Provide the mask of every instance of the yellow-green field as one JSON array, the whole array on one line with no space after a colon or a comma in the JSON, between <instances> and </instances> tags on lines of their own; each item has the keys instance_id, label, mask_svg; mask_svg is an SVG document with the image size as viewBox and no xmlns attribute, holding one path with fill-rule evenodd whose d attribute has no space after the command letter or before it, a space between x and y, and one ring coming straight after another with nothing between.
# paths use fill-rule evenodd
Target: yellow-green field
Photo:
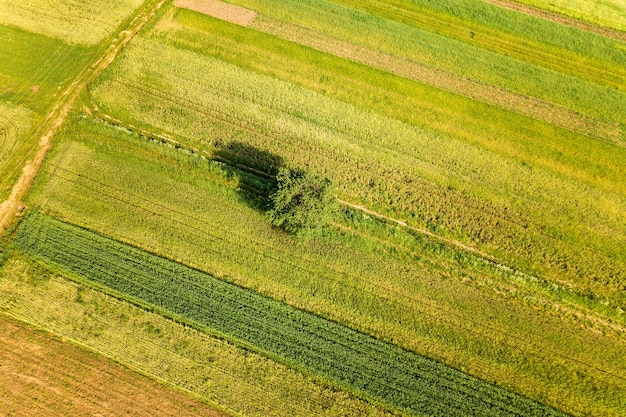
<instances>
[{"instance_id":1,"label":"yellow-green field","mask_svg":"<svg viewBox=\"0 0 626 417\"><path fill-rule=\"evenodd\" d=\"M541 0L524 0L523 3L546 9L608 27L626 31L626 3L622 0L553 0L549 1Z\"/></svg>"},{"instance_id":2,"label":"yellow-green field","mask_svg":"<svg viewBox=\"0 0 626 417\"><path fill-rule=\"evenodd\" d=\"M15 156L23 153L24 142L20 140L29 130L34 120L35 114L31 111L23 107L18 107L6 102L0 101L0 177L2 186L0 189L0 195L4 195L9 189L11 177L6 174L11 171L15 166Z\"/></svg>"},{"instance_id":3,"label":"yellow-green field","mask_svg":"<svg viewBox=\"0 0 626 417\"><path fill-rule=\"evenodd\" d=\"M179 387L238 415L255 416L382 416L387 415L375 407L343 393L328 388L264 357L236 347L192 329L75 283L70 282L54 273L18 257L7 264L0 279L0 310L36 326L48 329L65 339L79 343L149 376Z\"/></svg>"},{"instance_id":4,"label":"yellow-green field","mask_svg":"<svg viewBox=\"0 0 626 417\"><path fill-rule=\"evenodd\" d=\"M187 395L190 406L240 416L568 416L621 417L626 414L626 45L626 4L621 1L397 0L125 0L89 1L0 0L0 197L6 197L36 150L43 163L34 182L18 182L24 194L14 226L0 239L0 312L92 351ZM327 178L336 190L338 209L311 240L303 240L267 223L270 195L277 187L276 171L283 167L308 170ZM58 124L50 150L40 138Z\"/></svg>"},{"instance_id":5,"label":"yellow-green field","mask_svg":"<svg viewBox=\"0 0 626 417\"><path fill-rule=\"evenodd\" d=\"M138 0L112 0L89 2L70 0L53 1L47 0L30 0L26 1L6 0L0 0L0 24L17 27L27 31L59 39L70 44L92 46L107 38L142 2Z\"/></svg>"}]
</instances>

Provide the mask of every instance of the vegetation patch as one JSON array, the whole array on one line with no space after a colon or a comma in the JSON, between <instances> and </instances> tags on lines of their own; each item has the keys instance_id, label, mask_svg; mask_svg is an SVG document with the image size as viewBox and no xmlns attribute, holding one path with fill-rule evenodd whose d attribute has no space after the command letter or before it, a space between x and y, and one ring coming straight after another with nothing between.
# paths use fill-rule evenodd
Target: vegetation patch
<instances>
[{"instance_id":1,"label":"vegetation patch","mask_svg":"<svg viewBox=\"0 0 626 417\"><path fill-rule=\"evenodd\" d=\"M91 2L78 2L71 0L28 0L24 1L8 0L0 0L0 24L19 27L28 31L60 39L71 44L75 44L91 46L97 44L109 35L141 4L141 0L111 0Z\"/></svg>"},{"instance_id":2,"label":"vegetation patch","mask_svg":"<svg viewBox=\"0 0 626 417\"><path fill-rule=\"evenodd\" d=\"M29 147L30 141L24 140L24 137L30 129L35 119L35 114L29 110L23 107L18 107L6 102L0 101L0 203L7 196L10 189L12 181L19 173L25 154Z\"/></svg>"},{"instance_id":3,"label":"vegetation patch","mask_svg":"<svg viewBox=\"0 0 626 417\"><path fill-rule=\"evenodd\" d=\"M28 205L71 223L86 227L205 271L213 275L334 320L361 331L431 357L571 412L593 409L596 415L618 416L623 393L625 339L622 318L612 308L535 278L485 263L485 261L429 240L424 236L370 219L363 213L343 210L322 236L305 244L268 225L262 212L273 187L266 176L283 163L274 154L238 144L220 145L214 161L208 153L196 153L188 148L136 136L124 128L82 116L72 120L37 183ZM223 162L225 157L237 161L233 166ZM244 162L253 164L255 169L245 169Z\"/></svg>"},{"instance_id":4,"label":"vegetation patch","mask_svg":"<svg viewBox=\"0 0 626 417\"><path fill-rule=\"evenodd\" d=\"M231 414L253 417L349 417L353 416L388 417L389 413L343 392L331 389L261 355L239 348L194 329L132 305L66 279L23 255L17 255L11 259L0 273L0 311L52 332L59 337L71 340L147 376L192 394L197 399L217 406ZM76 386L83 386L93 380L88 376L76 375ZM51 358L61 358L71 347L65 343L63 348L51 354ZM160 403L147 406L133 415L160 410ZM89 398L94 402L109 392L98 385L96 394ZM58 366L80 360L78 354L59 361ZM74 367L60 370L59 376L68 374ZM111 386L119 387L124 383L123 379ZM54 410L63 410L64 402ZM172 415L188 415L193 413L175 413ZM27 356L23 359L35 361Z\"/></svg>"},{"instance_id":5,"label":"vegetation patch","mask_svg":"<svg viewBox=\"0 0 626 417\"><path fill-rule=\"evenodd\" d=\"M309 237L317 233L333 219L333 214L338 208L337 198L331 183L328 179L303 169L290 169L282 168L277 175L277 190L270 196L272 208L267 214L271 224L280 228L301 238Z\"/></svg>"},{"instance_id":6,"label":"vegetation patch","mask_svg":"<svg viewBox=\"0 0 626 417\"><path fill-rule=\"evenodd\" d=\"M240 142L279 155L288 165L312 169L336 183L340 198L361 204L407 222L466 242L519 269L569 282L613 299L615 308L624 305L618 271L626 270L623 246L617 243L625 215L614 209L623 205L624 186L619 179L624 166L616 162L626 149L596 142L592 146L586 138L569 136L571 148L560 168L551 162L544 167L538 162L526 163L499 151L514 145L496 142L497 152L477 146L462 139L439 134L373 111L223 61L142 38L136 39L125 57L93 91L99 106L117 117L180 137L186 145L209 151L220 141ZM519 137L521 147L535 146L533 152L545 152L545 144L525 142ZM494 133L510 119L505 115L493 114L501 118L493 127ZM467 124L468 120L449 114L453 123ZM410 91L421 92L421 86L401 83ZM381 92L381 99L396 95L397 91ZM572 248L582 242L588 250L578 251ZM533 137L540 140L543 125ZM588 178L596 185L585 183L580 177ZM521 135L517 127L510 134ZM363 89L359 82L350 87Z\"/></svg>"},{"instance_id":7,"label":"vegetation patch","mask_svg":"<svg viewBox=\"0 0 626 417\"><path fill-rule=\"evenodd\" d=\"M14 242L21 250L58 266L121 297L179 319L267 355L312 375L321 377L358 395L414 415L483 416L562 416L565 415L439 363L354 331L332 322L216 279L208 275L65 223L34 213L23 222Z\"/></svg>"},{"instance_id":8,"label":"vegetation patch","mask_svg":"<svg viewBox=\"0 0 626 417\"><path fill-rule=\"evenodd\" d=\"M2 372L0 379L0 412L4 415L45 415L50 417L72 415L123 415L164 417L175 415L215 417L228 415L171 388L132 372L106 358L88 352L67 341L62 341L48 334L37 331L2 316L0 320L0 365Z\"/></svg>"}]
</instances>

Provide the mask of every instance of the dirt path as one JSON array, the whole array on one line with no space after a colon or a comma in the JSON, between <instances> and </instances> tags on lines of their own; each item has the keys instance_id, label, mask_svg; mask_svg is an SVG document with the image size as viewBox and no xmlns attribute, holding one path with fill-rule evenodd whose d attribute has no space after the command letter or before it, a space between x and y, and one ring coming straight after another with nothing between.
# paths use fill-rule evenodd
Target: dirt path
<instances>
[{"instance_id":1,"label":"dirt path","mask_svg":"<svg viewBox=\"0 0 626 417\"><path fill-rule=\"evenodd\" d=\"M363 206L353 204L343 200L339 200L340 204L362 212L374 217L384 220L391 223L395 223L405 228L428 236L446 244L481 257L492 262L497 262L497 260L484 252L455 240L449 239L424 229L411 226L404 221L389 217L371 210Z\"/></svg>"},{"instance_id":2,"label":"dirt path","mask_svg":"<svg viewBox=\"0 0 626 417\"><path fill-rule=\"evenodd\" d=\"M24 207L22 201L27 194L47 154L52 147L52 139L62 125L76 99L87 84L95 79L102 71L106 69L119 53L141 29L146 23L162 6L166 0L150 0L145 3L132 21L112 40L110 45L101 56L97 58L93 64L83 70L72 84L68 86L52 109L46 116L42 125L37 134L42 134L34 159L26 164L20 177L14 186L8 199L0 205L0 235L10 228L16 217Z\"/></svg>"},{"instance_id":3,"label":"dirt path","mask_svg":"<svg viewBox=\"0 0 626 417\"><path fill-rule=\"evenodd\" d=\"M604 27L583 21L564 15L540 9L535 7L509 0L483 0L483 1L505 8L523 13L528 15L555 22L570 27L595 33L608 38L623 42L626 42L626 33L617 30Z\"/></svg>"}]
</instances>

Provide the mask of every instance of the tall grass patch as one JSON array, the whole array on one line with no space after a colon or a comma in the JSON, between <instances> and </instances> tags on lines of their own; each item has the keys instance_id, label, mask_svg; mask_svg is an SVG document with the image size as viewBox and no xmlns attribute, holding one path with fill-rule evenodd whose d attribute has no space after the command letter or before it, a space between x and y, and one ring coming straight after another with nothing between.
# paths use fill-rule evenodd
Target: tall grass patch
<instances>
[{"instance_id":1,"label":"tall grass patch","mask_svg":"<svg viewBox=\"0 0 626 417\"><path fill-rule=\"evenodd\" d=\"M6 0L0 0L0 24L18 27L28 31L59 39L71 44L90 46L97 44L111 34L131 13L137 7L142 4L141 0L111 0L91 2L68 0L28 0L24 1Z\"/></svg>"},{"instance_id":2,"label":"tall grass patch","mask_svg":"<svg viewBox=\"0 0 626 417\"><path fill-rule=\"evenodd\" d=\"M241 142L279 155L291 166L309 167L333 180L343 197L445 235L455 237L485 250L513 266L550 277L562 277L622 304L619 275L625 268L623 238L624 213L619 210L625 203L621 184L616 180L607 181L611 190L602 190L589 184L581 184L574 173L570 178L483 149L314 92L306 89L211 58L163 45L151 40L138 39L117 66L92 92L102 110L129 121L177 136L190 145L210 152L218 142ZM618 164L604 169L616 175L624 169ZM625 153L623 148L613 148L612 158ZM572 248L580 245L589 249L581 252Z\"/></svg>"}]
</instances>

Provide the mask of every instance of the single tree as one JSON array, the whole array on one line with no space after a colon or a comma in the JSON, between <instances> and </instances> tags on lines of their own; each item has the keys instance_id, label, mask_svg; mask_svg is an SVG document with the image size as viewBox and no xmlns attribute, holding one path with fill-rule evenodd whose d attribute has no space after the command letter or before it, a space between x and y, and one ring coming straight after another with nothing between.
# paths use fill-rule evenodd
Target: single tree
<instances>
[{"instance_id":1,"label":"single tree","mask_svg":"<svg viewBox=\"0 0 626 417\"><path fill-rule=\"evenodd\" d=\"M311 237L319 232L321 228L330 222L338 205L334 188L330 180L324 177L303 169L293 169L281 168L277 176L277 189L270 197L272 207L268 213L268 218L271 224L304 239Z\"/></svg>"}]
</instances>

